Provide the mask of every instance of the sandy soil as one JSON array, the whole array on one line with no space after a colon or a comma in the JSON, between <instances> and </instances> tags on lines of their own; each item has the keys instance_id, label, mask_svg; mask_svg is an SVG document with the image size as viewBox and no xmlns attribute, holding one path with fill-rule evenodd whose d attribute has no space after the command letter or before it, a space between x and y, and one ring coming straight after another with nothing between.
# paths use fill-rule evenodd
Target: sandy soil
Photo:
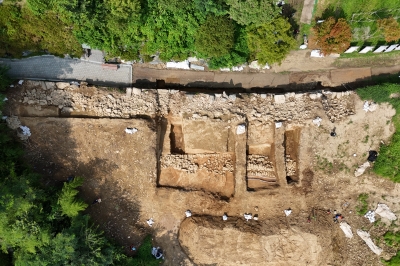
<instances>
[{"instance_id":1,"label":"sandy soil","mask_svg":"<svg viewBox=\"0 0 400 266\"><path fill-rule=\"evenodd\" d=\"M385 179L377 177L369 170L359 178L354 177L355 168L366 161L368 150L378 148L381 141L387 142L394 130L391 120L395 110L386 105L379 105L376 111L366 113L362 110L363 102L354 94L349 104L355 111L354 115L345 114L331 123L321 102L312 109L311 117L322 117L321 127L316 127L309 119L303 123L287 122L280 128L264 127L256 120L247 133L229 137L236 125L247 121L229 121L219 118L197 121L188 119L192 114L185 114L181 119L182 129L174 131L162 130L163 125L179 124L176 118L164 117L164 122L157 117L122 119L88 118L30 117L20 116L22 124L31 128L32 136L26 144L28 158L45 177L48 185L59 185L71 174L85 177L85 182L81 190L81 196L90 204L97 196L102 198L101 204L91 205L87 211L106 233L117 240L122 246L138 245L147 233L153 233L155 244L165 249L165 265L351 265L381 265L380 258L371 252L360 238L347 239L327 210L341 212L354 231L363 228L379 239L383 231L355 213L357 195L367 192L370 196L370 208L374 209L378 202L386 203L398 215L400 207L397 203L400 187ZM233 193L223 196L209 187L217 186L205 181L199 187L165 186L159 185L160 156L175 154L211 154L216 157L227 152L233 153ZM250 154L270 156L270 160L274 163L275 185L254 191L249 190L247 179L247 159ZM297 182L286 184L287 154L298 159L295 169ZM246 212L257 215L259 219L246 222L243 216ZM131 135L124 132L126 127L135 127L139 132ZM384 250L383 257L387 258L394 252L380 243ZM155 224L150 228L146 223L146 219L154 218ZM186 218L184 212L190 209L194 217ZM196 161L210 170L214 165ZM283 211L289 207L293 213L286 217ZM335 127L337 137L330 137L330 131ZM195 173L190 178L208 179ZM176 143L181 148L176 151L170 151ZM228 215L228 222L221 221L224 213ZM170 139L173 135L176 141L172 146ZM229 182L222 183L222 188L229 186ZM226 171L230 171L228 166L224 164ZM230 122L231 128L226 128Z\"/></svg>"}]
</instances>

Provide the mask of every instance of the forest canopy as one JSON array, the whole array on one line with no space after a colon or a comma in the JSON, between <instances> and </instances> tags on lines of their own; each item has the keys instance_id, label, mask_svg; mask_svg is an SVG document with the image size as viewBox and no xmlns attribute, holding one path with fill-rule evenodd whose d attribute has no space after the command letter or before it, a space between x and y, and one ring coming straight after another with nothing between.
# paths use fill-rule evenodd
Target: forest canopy
<instances>
[{"instance_id":1,"label":"forest canopy","mask_svg":"<svg viewBox=\"0 0 400 266\"><path fill-rule=\"evenodd\" d=\"M0 7L0 54L16 57L20 57L23 51L47 52L58 55L68 54L79 57L82 51L81 44L87 44L93 48L104 50L108 57L118 57L128 60L148 59L158 53L163 60L182 60L192 55L208 59L211 67L231 66L244 63L253 58L249 51L247 43L248 35L254 27L271 23L275 25L284 23L286 28L291 27L288 21L281 15L282 11L273 0L126 0L93 1L89 0L30 0L24 1L6 0ZM285 57L287 50L272 47L273 53L284 53L272 57L276 59ZM264 40L265 43L275 44L269 40Z\"/></svg>"}]
</instances>

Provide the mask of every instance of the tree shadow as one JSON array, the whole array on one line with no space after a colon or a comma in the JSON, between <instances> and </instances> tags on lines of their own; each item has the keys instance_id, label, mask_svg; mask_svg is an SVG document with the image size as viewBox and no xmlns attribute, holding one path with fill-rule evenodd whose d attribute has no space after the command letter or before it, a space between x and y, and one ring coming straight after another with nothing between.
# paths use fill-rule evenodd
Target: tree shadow
<instances>
[{"instance_id":1,"label":"tree shadow","mask_svg":"<svg viewBox=\"0 0 400 266\"><path fill-rule=\"evenodd\" d=\"M106 119L50 117L20 117L22 124L28 126L31 130L32 135L26 144L26 157L36 171L43 176L43 186L61 188L70 176L79 176L84 178L84 184L79 189L81 198L89 205L83 213L90 215L92 221L110 238L120 246L139 245L142 238L149 233L149 229L144 227L139 221L141 205L137 199L137 189L132 191L130 186L138 182L133 181L138 173L133 168L129 170L120 170L127 167L131 158L123 158L123 148L132 150L133 146L119 141L112 142L113 137L112 129L119 121ZM139 118L141 125L151 126L151 122ZM94 199L102 198L101 203L93 204ZM125 124L129 123L126 119L121 119ZM121 135L125 133L121 127ZM141 157L138 153L136 160Z\"/></svg>"},{"instance_id":2,"label":"tree shadow","mask_svg":"<svg viewBox=\"0 0 400 266\"><path fill-rule=\"evenodd\" d=\"M295 20L294 16L297 11L291 4L284 4L282 7L282 16L286 18L291 25L291 29L293 30L293 34L296 39L300 27L296 20Z\"/></svg>"},{"instance_id":3,"label":"tree shadow","mask_svg":"<svg viewBox=\"0 0 400 266\"><path fill-rule=\"evenodd\" d=\"M330 17L334 17L337 21L340 18L346 18L346 15L344 11L341 7L334 7L333 5L329 5L328 8L325 9L320 17L316 17L316 21L320 20L324 20Z\"/></svg>"}]
</instances>

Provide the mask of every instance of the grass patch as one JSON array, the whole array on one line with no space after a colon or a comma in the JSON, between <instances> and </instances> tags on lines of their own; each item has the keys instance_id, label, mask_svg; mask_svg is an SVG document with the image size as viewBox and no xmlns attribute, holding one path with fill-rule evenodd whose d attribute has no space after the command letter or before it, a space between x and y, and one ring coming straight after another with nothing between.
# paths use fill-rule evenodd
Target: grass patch
<instances>
[{"instance_id":1,"label":"grass patch","mask_svg":"<svg viewBox=\"0 0 400 266\"><path fill-rule=\"evenodd\" d=\"M350 170L347 166L347 165L342 162L341 162L338 167L339 171L346 171L348 174L350 171Z\"/></svg>"},{"instance_id":2,"label":"grass patch","mask_svg":"<svg viewBox=\"0 0 400 266\"><path fill-rule=\"evenodd\" d=\"M384 265L389 266L396 266L400 265L400 252L396 252L398 253L390 259L391 260L386 261L382 259L381 261Z\"/></svg>"},{"instance_id":3,"label":"grass patch","mask_svg":"<svg viewBox=\"0 0 400 266\"><path fill-rule=\"evenodd\" d=\"M325 173L332 174L333 172L333 163L328 160L327 158L321 157L317 155L317 169L320 170L324 171Z\"/></svg>"},{"instance_id":4,"label":"grass patch","mask_svg":"<svg viewBox=\"0 0 400 266\"><path fill-rule=\"evenodd\" d=\"M360 52L346 53L342 53L340 56L341 59L348 58L365 58L367 57L373 59L379 60L389 58L395 58L399 56L400 55L400 51L391 51L393 52L385 53L376 53L370 52L363 54L358 53ZM352 44L352 46L360 46L359 44L355 43L356 44ZM359 51L362 51L360 50L364 47L360 47Z\"/></svg>"},{"instance_id":5,"label":"grass patch","mask_svg":"<svg viewBox=\"0 0 400 266\"><path fill-rule=\"evenodd\" d=\"M368 209L368 201L369 195L367 193L363 193L359 195L357 201L358 199L358 205L356 206L356 210L357 214L363 216L367 213Z\"/></svg>"},{"instance_id":6,"label":"grass patch","mask_svg":"<svg viewBox=\"0 0 400 266\"><path fill-rule=\"evenodd\" d=\"M383 236L384 242L385 240L386 245L393 247L397 249L399 248L400 240L400 232L395 232L387 231ZM400 265L400 252L397 252L397 254L387 261L383 260L384 259L381 260L384 265L393 266L395 266Z\"/></svg>"},{"instance_id":7,"label":"grass patch","mask_svg":"<svg viewBox=\"0 0 400 266\"><path fill-rule=\"evenodd\" d=\"M387 102L391 104L396 111L396 113L393 119L394 125L396 130L392 138L391 142L387 144L380 147L380 153L374 165L373 169L375 173L379 175L390 179L395 182L400 182L400 170L399 172L400 164L400 114L399 116L400 108L400 102L398 98L390 98L391 93L400 93L400 84L384 84L362 88L357 90L358 95L364 100L372 100L379 103Z\"/></svg>"},{"instance_id":8,"label":"grass patch","mask_svg":"<svg viewBox=\"0 0 400 266\"><path fill-rule=\"evenodd\" d=\"M400 232L396 232L396 233L389 231L383 235L385 242L388 246L397 247L399 245L400 241Z\"/></svg>"},{"instance_id":9,"label":"grass patch","mask_svg":"<svg viewBox=\"0 0 400 266\"><path fill-rule=\"evenodd\" d=\"M349 141L347 141L338 145L337 153L337 157L339 158L343 158L347 156L348 152L348 147Z\"/></svg>"}]
</instances>

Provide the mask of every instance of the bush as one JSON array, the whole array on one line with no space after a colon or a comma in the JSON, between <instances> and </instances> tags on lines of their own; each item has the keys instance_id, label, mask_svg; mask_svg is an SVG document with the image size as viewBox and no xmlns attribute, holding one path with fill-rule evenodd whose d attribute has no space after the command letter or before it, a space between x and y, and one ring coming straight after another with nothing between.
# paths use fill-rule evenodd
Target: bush
<instances>
[{"instance_id":1,"label":"bush","mask_svg":"<svg viewBox=\"0 0 400 266\"><path fill-rule=\"evenodd\" d=\"M400 232L398 232L394 233L389 231L385 233L383 237L387 245L392 246L398 246L400 242Z\"/></svg>"}]
</instances>

